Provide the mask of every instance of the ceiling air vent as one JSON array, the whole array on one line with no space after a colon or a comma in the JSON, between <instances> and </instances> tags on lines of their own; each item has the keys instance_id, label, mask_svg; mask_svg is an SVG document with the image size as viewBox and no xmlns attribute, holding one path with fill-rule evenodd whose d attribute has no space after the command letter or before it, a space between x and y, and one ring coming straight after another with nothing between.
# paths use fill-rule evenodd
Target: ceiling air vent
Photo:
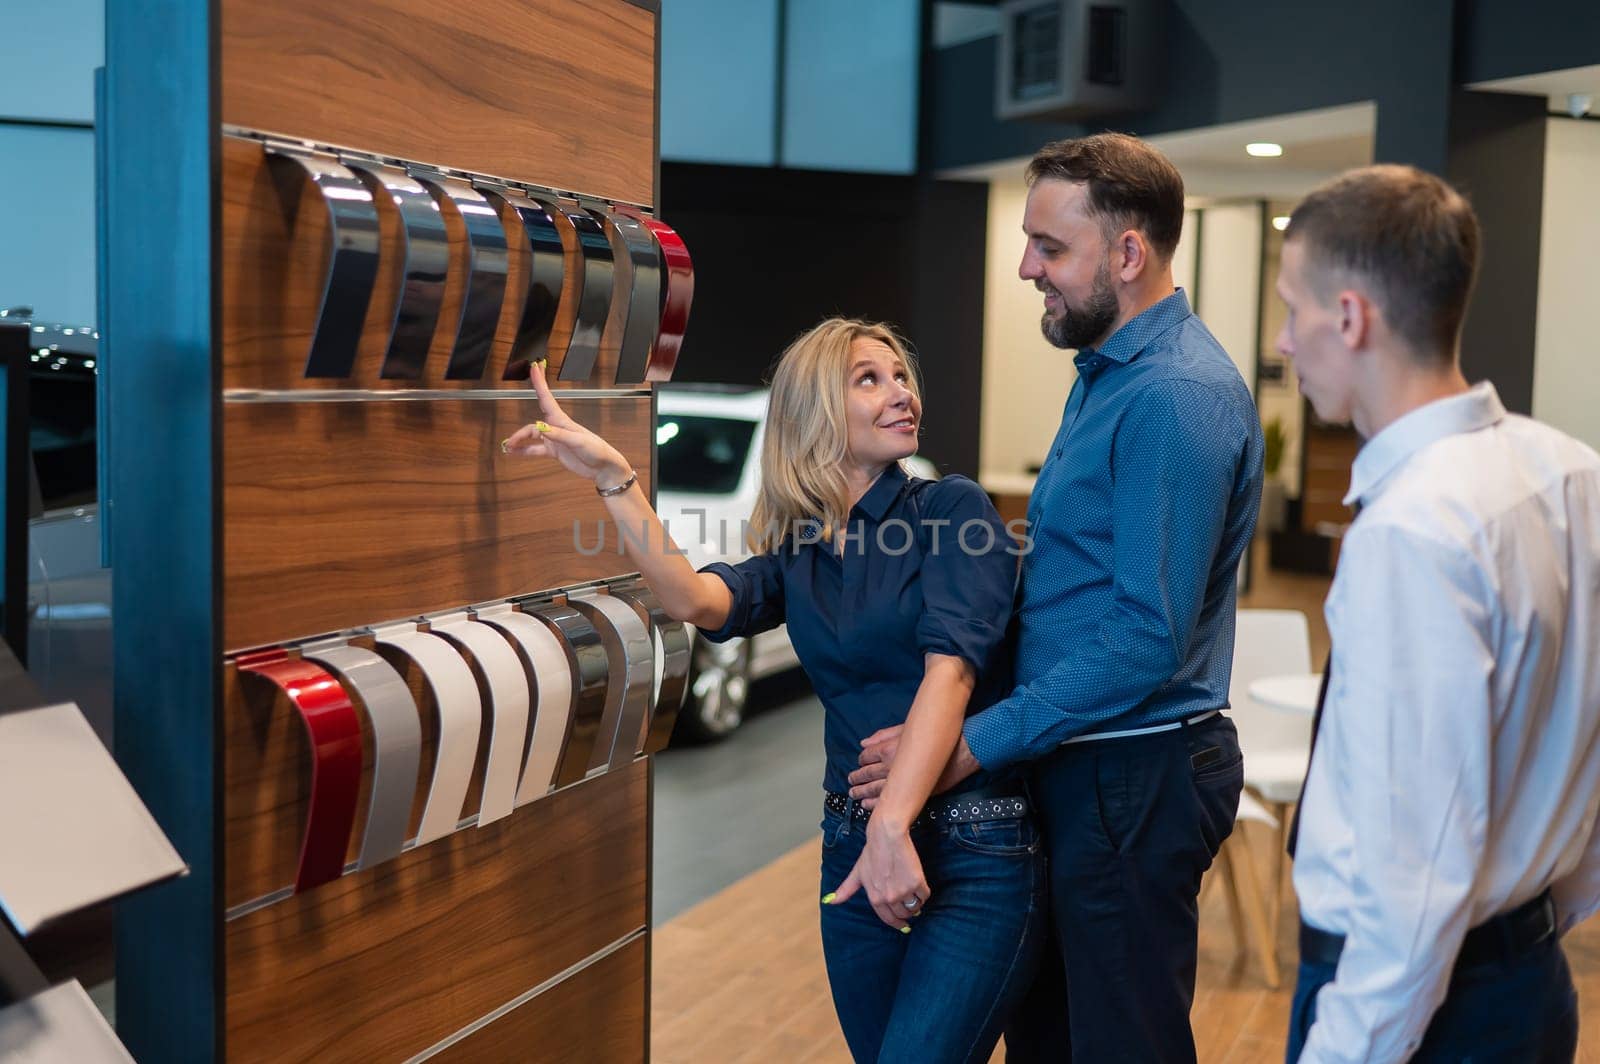
<instances>
[{"instance_id":1,"label":"ceiling air vent","mask_svg":"<svg viewBox=\"0 0 1600 1064\"><path fill-rule=\"evenodd\" d=\"M1063 121L1092 119L1154 106L1161 62L1160 47L1162 32L1159 15L1164 0L1006 0L1001 6L996 112L1000 118Z\"/></svg>"}]
</instances>

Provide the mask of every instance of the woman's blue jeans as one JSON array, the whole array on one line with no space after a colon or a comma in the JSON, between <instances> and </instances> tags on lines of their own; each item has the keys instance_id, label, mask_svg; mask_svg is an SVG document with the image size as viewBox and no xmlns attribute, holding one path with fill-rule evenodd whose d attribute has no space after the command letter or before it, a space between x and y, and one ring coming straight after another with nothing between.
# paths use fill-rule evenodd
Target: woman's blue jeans
<instances>
[{"instance_id":1,"label":"woman's blue jeans","mask_svg":"<svg viewBox=\"0 0 1600 1064\"><path fill-rule=\"evenodd\" d=\"M822 941L832 995L847 1044L856 1062L951 1064L989 1060L1011 1010L1031 981L1046 930L1046 861L1032 822L1026 818L919 827L911 833L932 895L924 912L912 920L909 935L880 922L863 890L843 904L821 906ZM820 894L836 891L853 867L865 844L865 823L825 811Z\"/></svg>"}]
</instances>

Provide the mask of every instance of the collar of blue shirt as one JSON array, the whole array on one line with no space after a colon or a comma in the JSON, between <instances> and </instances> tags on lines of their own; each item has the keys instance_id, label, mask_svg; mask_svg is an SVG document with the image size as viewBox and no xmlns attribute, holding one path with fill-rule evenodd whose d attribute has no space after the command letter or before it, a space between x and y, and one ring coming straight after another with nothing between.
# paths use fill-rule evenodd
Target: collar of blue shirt
<instances>
[{"instance_id":1,"label":"collar of blue shirt","mask_svg":"<svg viewBox=\"0 0 1600 1064\"><path fill-rule=\"evenodd\" d=\"M907 482L907 475L898 462L892 462L874 482L853 508L875 522L882 522L887 512L899 496L901 490Z\"/></svg>"},{"instance_id":2,"label":"collar of blue shirt","mask_svg":"<svg viewBox=\"0 0 1600 1064\"><path fill-rule=\"evenodd\" d=\"M1135 358L1170 329L1191 315L1191 311L1184 288L1177 288L1174 293L1145 309L1114 332L1100 348L1082 348L1073 359L1079 372L1091 374L1112 362L1125 365Z\"/></svg>"},{"instance_id":3,"label":"collar of blue shirt","mask_svg":"<svg viewBox=\"0 0 1600 1064\"><path fill-rule=\"evenodd\" d=\"M1381 487L1384 481L1411 456L1428 445L1452 435L1476 431L1494 425L1507 415L1492 383L1485 381L1460 394L1428 403L1402 416L1383 429L1362 447L1353 464L1350 488L1344 500L1345 506L1352 506L1359 500L1364 506Z\"/></svg>"}]
</instances>

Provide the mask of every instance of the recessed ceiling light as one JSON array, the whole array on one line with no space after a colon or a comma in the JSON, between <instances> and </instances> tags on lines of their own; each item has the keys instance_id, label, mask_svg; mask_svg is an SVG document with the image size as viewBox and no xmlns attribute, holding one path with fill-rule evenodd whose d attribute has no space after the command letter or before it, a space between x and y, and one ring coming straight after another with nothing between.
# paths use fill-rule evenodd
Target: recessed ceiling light
<instances>
[{"instance_id":1,"label":"recessed ceiling light","mask_svg":"<svg viewBox=\"0 0 1600 1064\"><path fill-rule=\"evenodd\" d=\"M1281 144L1270 142L1253 142L1246 145L1246 151L1251 156L1264 158L1279 157L1284 153Z\"/></svg>"},{"instance_id":2,"label":"recessed ceiling light","mask_svg":"<svg viewBox=\"0 0 1600 1064\"><path fill-rule=\"evenodd\" d=\"M1281 232L1286 230L1290 221L1290 216L1286 215L1279 215L1272 218L1271 223L1274 229Z\"/></svg>"}]
</instances>

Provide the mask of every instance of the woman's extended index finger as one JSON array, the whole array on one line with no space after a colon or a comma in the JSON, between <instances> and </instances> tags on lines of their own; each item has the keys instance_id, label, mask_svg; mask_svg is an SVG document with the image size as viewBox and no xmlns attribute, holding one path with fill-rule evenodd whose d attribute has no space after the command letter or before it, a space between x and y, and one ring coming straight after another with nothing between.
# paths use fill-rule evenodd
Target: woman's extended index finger
<instances>
[{"instance_id":1,"label":"woman's extended index finger","mask_svg":"<svg viewBox=\"0 0 1600 1064\"><path fill-rule=\"evenodd\" d=\"M531 365L530 380L536 391L545 420L552 424L566 426L574 424L562 409L549 388L545 375L545 364L542 360Z\"/></svg>"}]
</instances>

